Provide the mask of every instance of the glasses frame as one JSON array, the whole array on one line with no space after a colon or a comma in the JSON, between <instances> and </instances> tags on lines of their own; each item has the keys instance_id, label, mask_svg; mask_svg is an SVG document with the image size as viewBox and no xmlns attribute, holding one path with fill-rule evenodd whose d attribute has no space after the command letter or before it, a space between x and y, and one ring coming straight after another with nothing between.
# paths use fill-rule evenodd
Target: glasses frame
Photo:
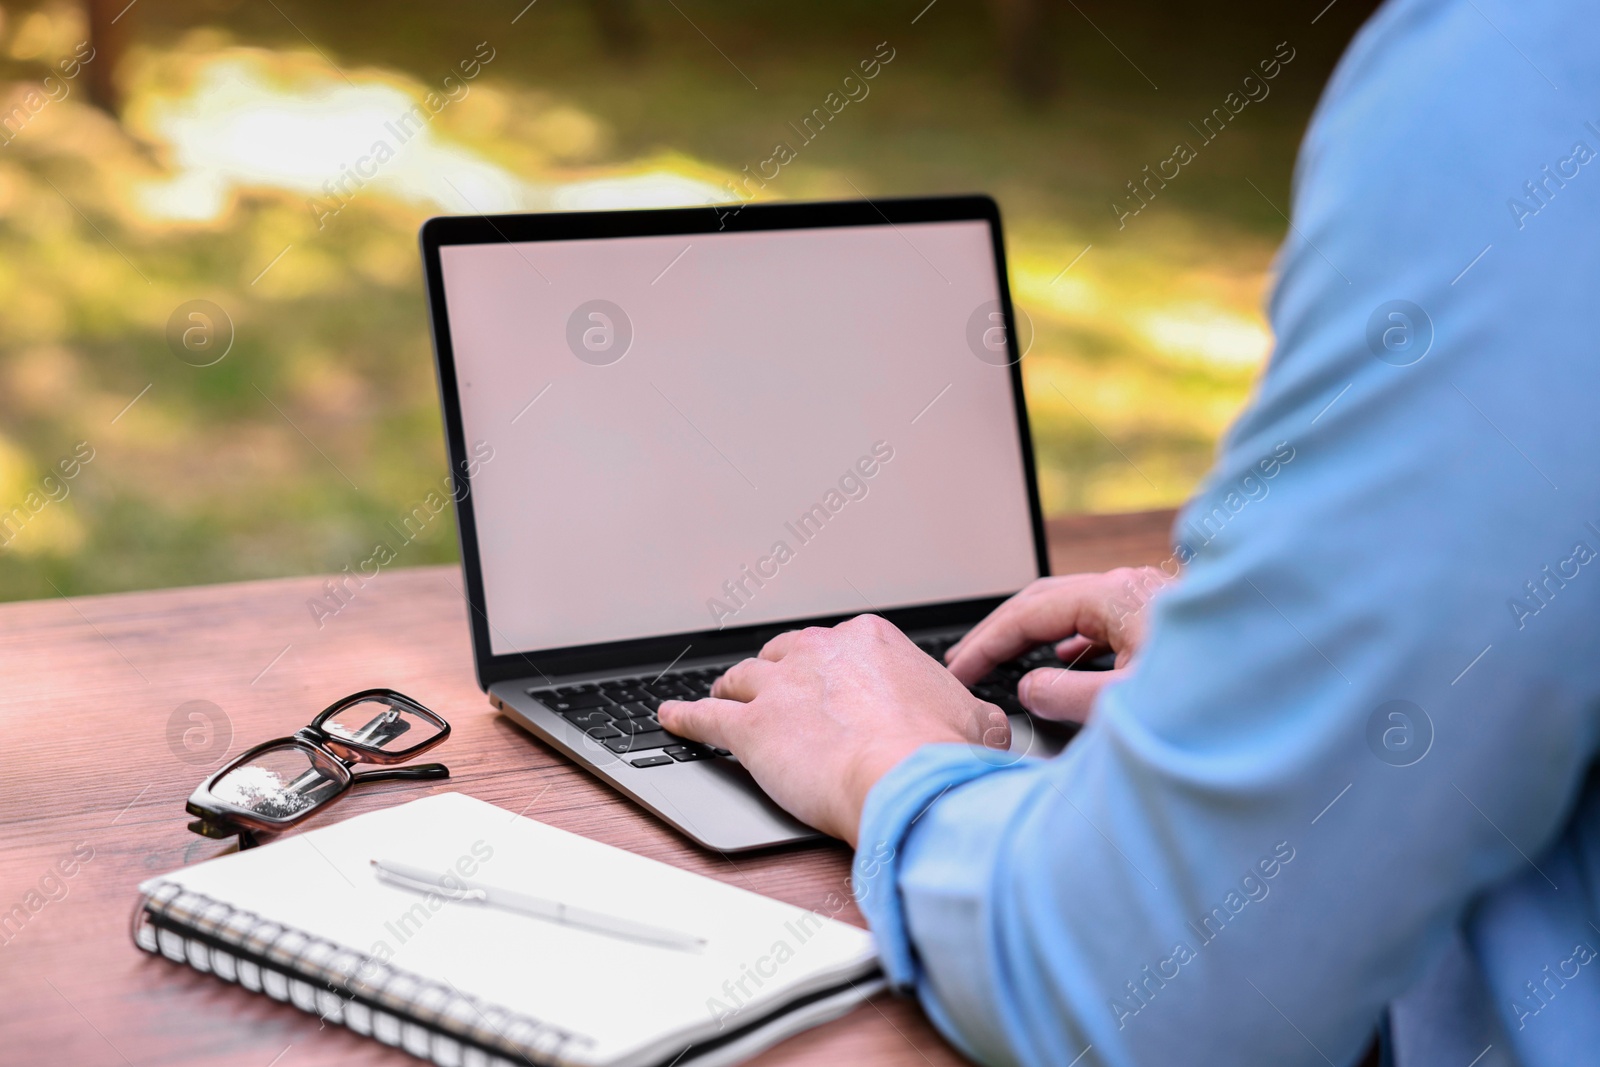
<instances>
[{"instance_id":1,"label":"glasses frame","mask_svg":"<svg viewBox=\"0 0 1600 1067\"><path fill-rule=\"evenodd\" d=\"M206 778L193 792L184 806L196 819L188 828L204 837L223 838L238 835L241 850L257 845L256 833L279 833L318 813L348 793L354 785L371 782L429 780L449 778L449 768L438 763L393 767L441 744L452 732L449 722L415 700L389 688L374 688L347 695L324 709L310 723L293 734L254 745ZM338 783L336 791L302 811L285 818L266 817L214 794L213 789L223 778L268 750L291 747L309 756L309 768ZM437 727L438 733L426 740L403 749L385 750L327 732L323 724L339 713L363 702L382 703ZM351 769L362 762L386 768L358 773Z\"/></svg>"}]
</instances>

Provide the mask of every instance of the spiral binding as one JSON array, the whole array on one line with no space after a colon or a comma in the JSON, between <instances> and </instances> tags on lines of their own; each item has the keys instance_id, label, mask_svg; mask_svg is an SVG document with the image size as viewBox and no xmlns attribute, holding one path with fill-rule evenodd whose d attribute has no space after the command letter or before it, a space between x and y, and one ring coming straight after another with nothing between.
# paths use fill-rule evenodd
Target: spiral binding
<instances>
[{"instance_id":1,"label":"spiral binding","mask_svg":"<svg viewBox=\"0 0 1600 1067\"><path fill-rule=\"evenodd\" d=\"M162 882L142 898L134 914L133 941L141 949L279 1000L443 1067L516 1067L573 1064L570 1054L594 1043L591 1039L463 994L452 986L432 982L371 957L233 907L170 882ZM520 1066L502 1053L521 1059Z\"/></svg>"}]
</instances>

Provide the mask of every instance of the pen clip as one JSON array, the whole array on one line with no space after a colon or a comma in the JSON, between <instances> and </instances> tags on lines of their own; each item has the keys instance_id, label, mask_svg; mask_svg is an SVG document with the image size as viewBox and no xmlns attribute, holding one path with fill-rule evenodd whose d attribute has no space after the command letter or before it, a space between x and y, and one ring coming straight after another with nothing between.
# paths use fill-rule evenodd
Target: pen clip
<instances>
[{"instance_id":1,"label":"pen clip","mask_svg":"<svg viewBox=\"0 0 1600 1067\"><path fill-rule=\"evenodd\" d=\"M454 889L435 882L430 882L414 878L389 869L375 860L371 863L379 880L407 889L426 894L437 894L447 899L462 902L487 902L487 892L477 888Z\"/></svg>"}]
</instances>

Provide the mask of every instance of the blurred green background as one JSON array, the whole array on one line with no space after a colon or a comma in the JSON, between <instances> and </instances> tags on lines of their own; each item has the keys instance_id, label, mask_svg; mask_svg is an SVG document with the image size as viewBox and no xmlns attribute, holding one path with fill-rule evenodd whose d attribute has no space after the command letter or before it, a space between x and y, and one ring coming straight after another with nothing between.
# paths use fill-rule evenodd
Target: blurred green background
<instances>
[{"instance_id":1,"label":"blurred green background","mask_svg":"<svg viewBox=\"0 0 1600 1067\"><path fill-rule=\"evenodd\" d=\"M358 561L446 475L414 232L430 214L696 203L729 199L726 183L757 163L884 41L895 59L761 195L789 199L985 191L998 198L1007 221L1013 290L1036 335L1024 365L1049 513L1133 511L1179 503L1205 470L1220 434L1246 398L1271 344L1261 311L1298 140L1326 76L1371 2L1117 5L1105 0L956 0L750 5L721 0L548 0L441 4L264 0L122 0L0 7L0 532L0 600L333 571ZM383 126L432 91L448 102L371 180L347 181L338 201L324 188L367 152ZM1129 189L1182 141L1197 154L1133 216ZM398 566L455 559L454 531L447 516L406 548ZM1244 78L1286 49L1294 54L1244 107ZM198 299L227 313L214 334L179 308ZM189 348L169 343L169 322L200 328Z\"/></svg>"}]
</instances>

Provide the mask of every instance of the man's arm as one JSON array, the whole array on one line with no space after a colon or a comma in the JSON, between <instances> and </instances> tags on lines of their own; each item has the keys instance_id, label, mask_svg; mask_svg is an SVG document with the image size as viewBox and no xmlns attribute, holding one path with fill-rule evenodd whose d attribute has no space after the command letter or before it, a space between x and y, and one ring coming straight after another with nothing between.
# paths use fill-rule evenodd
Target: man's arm
<instances>
[{"instance_id":1,"label":"man's arm","mask_svg":"<svg viewBox=\"0 0 1600 1067\"><path fill-rule=\"evenodd\" d=\"M1499 31L1465 0L1391 2L1353 44L1308 135L1272 315L1279 346L1256 403L1233 430L1202 495L1184 511L1175 534L1191 556L1183 581L1151 606L1148 644L1133 677L1102 695L1090 724L1059 760L1010 765L967 744L922 746L873 784L859 830L857 891L895 981L914 986L941 1028L983 1062L1031 1064L1189 1062L1345 1063L1357 1055L1385 1005L1431 966L1472 901L1497 882L1530 869L1566 820L1595 751L1600 665L1591 653L1600 583L1583 569L1600 544L1593 396L1600 395L1589 288L1599 272L1600 185L1549 185L1535 217L1508 212L1507 201L1544 162L1571 158L1600 93L1595 26L1551 10L1496 9ZM891 690L898 667L876 654L839 664L818 692L829 712L798 705L772 726L814 729L806 750L827 751L837 723L872 718L832 681L863 671ZM724 737L764 784L782 773L765 763L761 721L752 717ZM897 705L894 728L908 744L920 710ZM1556 93L1527 60L1530 54L1564 83ZM710 729L732 708L711 707L695 727Z\"/></svg>"}]
</instances>

